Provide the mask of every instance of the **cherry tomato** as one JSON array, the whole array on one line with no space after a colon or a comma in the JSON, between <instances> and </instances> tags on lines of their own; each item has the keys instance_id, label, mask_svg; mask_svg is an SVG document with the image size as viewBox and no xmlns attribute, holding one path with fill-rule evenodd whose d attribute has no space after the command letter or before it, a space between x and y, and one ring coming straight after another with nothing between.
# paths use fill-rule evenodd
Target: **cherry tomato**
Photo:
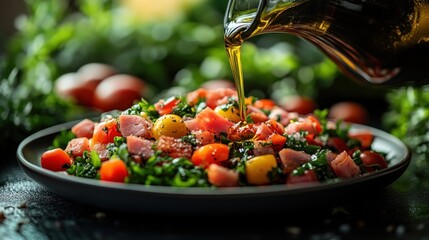
<instances>
[{"instance_id":1,"label":"cherry tomato","mask_svg":"<svg viewBox=\"0 0 429 240\"><path fill-rule=\"evenodd\" d=\"M193 154L191 158L191 161L195 164L193 165L202 166L206 168L211 164L218 164L229 159L229 148L227 145L219 143L211 143L213 144L208 144L201 147L196 150Z\"/></svg>"},{"instance_id":2,"label":"cherry tomato","mask_svg":"<svg viewBox=\"0 0 429 240\"><path fill-rule=\"evenodd\" d=\"M128 177L128 171L126 166L124 162L120 159L111 159L107 161L106 161L101 164L100 173L100 180L106 181L119 182L124 182L126 177Z\"/></svg>"},{"instance_id":3,"label":"cherry tomato","mask_svg":"<svg viewBox=\"0 0 429 240\"><path fill-rule=\"evenodd\" d=\"M59 148L54 148L56 149L49 150L43 153L41 157L41 167L52 171L63 171L67 169L66 165L70 166L72 163L71 157L63 150Z\"/></svg>"},{"instance_id":4,"label":"cherry tomato","mask_svg":"<svg viewBox=\"0 0 429 240\"><path fill-rule=\"evenodd\" d=\"M313 112L317 107L316 103L310 98L309 97L301 96L295 95L297 96L290 96L286 98L286 100L283 105L284 109L290 112L296 112L299 114L305 115Z\"/></svg>"},{"instance_id":5,"label":"cherry tomato","mask_svg":"<svg viewBox=\"0 0 429 240\"><path fill-rule=\"evenodd\" d=\"M343 120L347 122L362 124L366 124L368 121L368 113L365 107L359 103L353 102L343 101L345 102L339 102L331 106L329 112L329 117L336 120Z\"/></svg>"},{"instance_id":6,"label":"cherry tomato","mask_svg":"<svg viewBox=\"0 0 429 240\"><path fill-rule=\"evenodd\" d=\"M136 100L140 100L143 96L146 88L146 84L140 79L136 77L130 75L122 74L118 74L109 77L105 79L99 84L95 90L94 95L93 102L93 106L103 111L116 110L124 110L132 106Z\"/></svg>"}]
</instances>

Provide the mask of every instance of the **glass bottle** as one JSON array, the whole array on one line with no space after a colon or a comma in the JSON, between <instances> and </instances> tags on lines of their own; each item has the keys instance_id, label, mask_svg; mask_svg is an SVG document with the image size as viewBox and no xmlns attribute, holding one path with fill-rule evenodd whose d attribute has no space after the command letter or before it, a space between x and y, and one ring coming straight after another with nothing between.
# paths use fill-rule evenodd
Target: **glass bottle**
<instances>
[{"instance_id":1,"label":"glass bottle","mask_svg":"<svg viewBox=\"0 0 429 240\"><path fill-rule=\"evenodd\" d=\"M358 81L378 85L382 84L399 85L412 84L417 85L429 83L429 0L229 0L224 22L226 46L241 45L243 41L257 35L269 33L288 33L304 39L320 48L339 68L347 76Z\"/></svg>"}]
</instances>

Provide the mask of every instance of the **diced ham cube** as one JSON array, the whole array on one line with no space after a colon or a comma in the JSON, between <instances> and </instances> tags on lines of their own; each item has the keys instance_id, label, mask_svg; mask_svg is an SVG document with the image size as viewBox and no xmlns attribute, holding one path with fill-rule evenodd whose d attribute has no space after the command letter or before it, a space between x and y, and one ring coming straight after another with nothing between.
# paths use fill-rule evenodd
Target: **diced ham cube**
<instances>
[{"instance_id":1,"label":"diced ham cube","mask_svg":"<svg viewBox=\"0 0 429 240\"><path fill-rule=\"evenodd\" d=\"M90 151L90 147L88 138L84 137L79 137L81 138L75 138L69 141L69 142L65 150L67 153L74 157L80 157L82 156L84 151Z\"/></svg>"},{"instance_id":2,"label":"diced ham cube","mask_svg":"<svg viewBox=\"0 0 429 240\"><path fill-rule=\"evenodd\" d=\"M153 137L151 131L152 125L153 125L151 121L146 119L141 116L135 115L120 115L119 118L119 122L120 130L123 136L127 137L131 135L135 136L149 139Z\"/></svg>"},{"instance_id":3,"label":"diced ham cube","mask_svg":"<svg viewBox=\"0 0 429 240\"><path fill-rule=\"evenodd\" d=\"M95 150L98 154L100 158L101 161L105 161L109 159L110 155L108 150L107 149L107 144L97 143L90 145L91 147L91 150Z\"/></svg>"},{"instance_id":4,"label":"diced ham cube","mask_svg":"<svg viewBox=\"0 0 429 240\"><path fill-rule=\"evenodd\" d=\"M253 154L254 156L258 156L270 154L275 155L275 152L272 146L267 146L267 143L264 141L254 141L254 145Z\"/></svg>"},{"instance_id":5,"label":"diced ham cube","mask_svg":"<svg viewBox=\"0 0 429 240\"><path fill-rule=\"evenodd\" d=\"M212 164L208 167L207 171L208 177L208 181L215 186L220 187L231 187L238 186L239 178L239 177L238 173L234 171L224 167L217 164Z\"/></svg>"},{"instance_id":6,"label":"diced ham cube","mask_svg":"<svg viewBox=\"0 0 429 240\"><path fill-rule=\"evenodd\" d=\"M348 152L344 151L337 155L337 156L334 160L329 163L337 177L342 178L350 178L358 176L360 173L360 169L359 167L347 153Z\"/></svg>"},{"instance_id":7,"label":"diced ham cube","mask_svg":"<svg viewBox=\"0 0 429 240\"><path fill-rule=\"evenodd\" d=\"M136 136L131 135L126 138L127 140L127 144L128 152L133 155L138 155L142 157L143 159L147 159L153 155L154 155L153 145L155 144L155 141L141 138Z\"/></svg>"},{"instance_id":8,"label":"diced ham cube","mask_svg":"<svg viewBox=\"0 0 429 240\"><path fill-rule=\"evenodd\" d=\"M88 139L92 137L93 135L95 124L94 122L89 119L84 119L75 125L71 128L71 132L79 138L84 137L88 138Z\"/></svg>"},{"instance_id":9,"label":"diced ham cube","mask_svg":"<svg viewBox=\"0 0 429 240\"><path fill-rule=\"evenodd\" d=\"M302 151L297 151L289 148L285 148L280 151L279 154L280 159L283 166L283 170L286 174L292 171L296 168L307 162L311 160L311 155L308 154Z\"/></svg>"},{"instance_id":10,"label":"diced ham cube","mask_svg":"<svg viewBox=\"0 0 429 240\"><path fill-rule=\"evenodd\" d=\"M188 143L184 142L182 139L170 137L162 135L161 135L157 142L156 143L156 149L160 150L167 154L171 157L176 158L182 157L190 159L192 155L192 146Z\"/></svg>"}]
</instances>

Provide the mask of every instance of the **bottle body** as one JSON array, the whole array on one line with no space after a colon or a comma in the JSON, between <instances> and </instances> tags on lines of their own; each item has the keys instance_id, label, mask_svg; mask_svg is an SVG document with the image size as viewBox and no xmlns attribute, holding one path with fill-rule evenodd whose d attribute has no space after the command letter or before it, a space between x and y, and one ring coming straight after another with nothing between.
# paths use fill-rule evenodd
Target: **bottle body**
<instances>
[{"instance_id":1,"label":"bottle body","mask_svg":"<svg viewBox=\"0 0 429 240\"><path fill-rule=\"evenodd\" d=\"M288 33L305 39L318 47L335 62L343 73L353 79L374 84L406 84L411 83L420 84L429 82L429 0L357 0L353 1L331 0L280 0L276 1L268 0L260 0L258 6L253 8L229 14L225 21L225 42L232 45L239 44L243 41L256 35L277 32ZM250 0L246 2L256 2Z\"/></svg>"}]
</instances>

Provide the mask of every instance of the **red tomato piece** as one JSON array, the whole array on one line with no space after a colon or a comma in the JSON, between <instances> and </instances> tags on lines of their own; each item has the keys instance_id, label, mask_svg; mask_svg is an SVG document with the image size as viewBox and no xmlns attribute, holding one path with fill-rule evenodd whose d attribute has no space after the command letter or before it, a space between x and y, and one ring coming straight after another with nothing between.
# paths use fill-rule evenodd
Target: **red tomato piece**
<instances>
[{"instance_id":1,"label":"red tomato piece","mask_svg":"<svg viewBox=\"0 0 429 240\"><path fill-rule=\"evenodd\" d=\"M332 137L328 139L327 145L336 149L335 153L336 152L339 153L344 151L348 151L349 150L347 145L345 141L342 138L338 137Z\"/></svg>"},{"instance_id":2,"label":"red tomato piece","mask_svg":"<svg viewBox=\"0 0 429 240\"><path fill-rule=\"evenodd\" d=\"M168 114L172 113L173 110L180 101L180 100L173 97L166 100L162 99L161 99L156 103L154 104L155 108L161 116L162 115Z\"/></svg>"},{"instance_id":3,"label":"red tomato piece","mask_svg":"<svg viewBox=\"0 0 429 240\"><path fill-rule=\"evenodd\" d=\"M198 166L202 166L206 168L210 166L210 164L218 164L227 160L228 160L229 156L229 148L227 145L219 143L214 143L206 145L205 145L197 149L192 155L191 160L194 164Z\"/></svg>"},{"instance_id":4,"label":"red tomato piece","mask_svg":"<svg viewBox=\"0 0 429 240\"><path fill-rule=\"evenodd\" d=\"M387 162L383 156L375 152L368 150L364 151L360 154L360 157L364 165L365 169L369 172L373 172L378 169L383 169L388 167L388 166Z\"/></svg>"},{"instance_id":5,"label":"red tomato piece","mask_svg":"<svg viewBox=\"0 0 429 240\"><path fill-rule=\"evenodd\" d=\"M92 140L92 145L95 145L96 143L105 144L113 142L115 136L122 136L118 129L118 125L116 119L110 120L105 122L101 122L95 125L94 132Z\"/></svg>"},{"instance_id":6,"label":"red tomato piece","mask_svg":"<svg viewBox=\"0 0 429 240\"><path fill-rule=\"evenodd\" d=\"M261 109L265 110L269 110L273 109L276 105L276 104L273 100L269 99L258 99L260 100L256 100L253 105L258 108Z\"/></svg>"},{"instance_id":7,"label":"red tomato piece","mask_svg":"<svg viewBox=\"0 0 429 240\"><path fill-rule=\"evenodd\" d=\"M278 134L273 134L270 138L272 143L273 149L277 150L278 151L282 149L283 149L287 139L286 138L285 136Z\"/></svg>"},{"instance_id":8,"label":"red tomato piece","mask_svg":"<svg viewBox=\"0 0 429 240\"><path fill-rule=\"evenodd\" d=\"M343 102L339 102L331 106L329 110L329 117L335 120L343 120L347 122L349 122L361 124L365 124L367 123L369 118L369 114L366 108L362 105L356 102L350 102L347 101Z\"/></svg>"},{"instance_id":9,"label":"red tomato piece","mask_svg":"<svg viewBox=\"0 0 429 240\"><path fill-rule=\"evenodd\" d=\"M43 153L41 157L41 167L52 171L63 171L67 169L67 164L69 167L72 163L71 157L63 150L59 148L49 150Z\"/></svg>"},{"instance_id":10,"label":"red tomato piece","mask_svg":"<svg viewBox=\"0 0 429 240\"><path fill-rule=\"evenodd\" d=\"M358 132L351 132L347 135L352 139L356 139L361 143L361 147L364 149L369 149L374 139L374 137L371 131L360 131Z\"/></svg>"},{"instance_id":11,"label":"red tomato piece","mask_svg":"<svg viewBox=\"0 0 429 240\"><path fill-rule=\"evenodd\" d=\"M124 182L126 177L128 177L128 171L126 166L124 162L120 159L110 159L110 160L103 162L100 169L100 179L104 181L120 182Z\"/></svg>"},{"instance_id":12,"label":"red tomato piece","mask_svg":"<svg viewBox=\"0 0 429 240\"><path fill-rule=\"evenodd\" d=\"M322 131L322 130L320 122L317 118L312 115L308 115L310 116L307 116L307 119L312 122L314 127L318 134L319 133Z\"/></svg>"}]
</instances>

